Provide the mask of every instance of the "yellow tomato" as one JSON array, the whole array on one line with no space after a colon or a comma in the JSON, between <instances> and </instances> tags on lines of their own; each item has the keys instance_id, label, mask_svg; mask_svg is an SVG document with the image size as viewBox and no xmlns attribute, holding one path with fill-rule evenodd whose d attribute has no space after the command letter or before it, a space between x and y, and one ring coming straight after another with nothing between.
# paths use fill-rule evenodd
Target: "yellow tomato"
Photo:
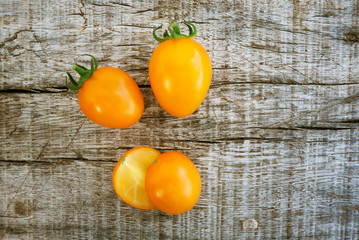
<instances>
[{"instance_id":1,"label":"yellow tomato","mask_svg":"<svg viewBox=\"0 0 359 240\"><path fill-rule=\"evenodd\" d=\"M81 110L89 119L98 124L106 127L115 128L127 128L138 122L141 117L144 110L144 103L142 95L138 86L134 80L125 72L117 68L111 67L103 67L96 70L91 78L85 81L78 93L78 99Z\"/></svg>"},{"instance_id":2,"label":"yellow tomato","mask_svg":"<svg viewBox=\"0 0 359 240\"><path fill-rule=\"evenodd\" d=\"M160 155L155 163L148 168L145 180L145 189L148 197L154 206L158 209L169 214L180 214L192 209L197 202L199 198L201 190L201 181L199 173L197 169L191 160L183 154L175 151L171 151Z\"/></svg>"},{"instance_id":3,"label":"yellow tomato","mask_svg":"<svg viewBox=\"0 0 359 240\"><path fill-rule=\"evenodd\" d=\"M162 43L156 48L151 57L149 65L149 76L151 87L156 98L162 108L172 115L178 117L185 117L193 113L200 105L204 99L210 87L212 72L211 62L208 54L204 48L197 42L192 39L192 36L177 35L172 31L173 38L163 39ZM178 26L171 23L174 29L178 30ZM188 25L191 23L186 23L189 27L194 25Z\"/></svg>"},{"instance_id":4,"label":"yellow tomato","mask_svg":"<svg viewBox=\"0 0 359 240\"><path fill-rule=\"evenodd\" d=\"M155 207L149 199L146 193L145 188L145 177L148 169L158 157L160 154L160 152L152 148L148 147L138 147L130 150L124 155L121 158L116 165L113 172L113 186L118 196L125 202L131 206L141 209L154 209Z\"/></svg>"},{"instance_id":5,"label":"yellow tomato","mask_svg":"<svg viewBox=\"0 0 359 240\"><path fill-rule=\"evenodd\" d=\"M111 67L104 67L97 69L98 64L96 58L90 55L87 55L92 57L91 62L91 70L79 65L74 65L73 68L80 76L78 83L74 80L70 73L67 73L72 85L67 84L67 87L72 90L78 90L78 101L81 109L85 116L92 121L100 125L111 128L127 128L138 122L142 115L144 110L144 103L142 95L138 86L134 80L125 72L117 68Z\"/></svg>"}]
</instances>

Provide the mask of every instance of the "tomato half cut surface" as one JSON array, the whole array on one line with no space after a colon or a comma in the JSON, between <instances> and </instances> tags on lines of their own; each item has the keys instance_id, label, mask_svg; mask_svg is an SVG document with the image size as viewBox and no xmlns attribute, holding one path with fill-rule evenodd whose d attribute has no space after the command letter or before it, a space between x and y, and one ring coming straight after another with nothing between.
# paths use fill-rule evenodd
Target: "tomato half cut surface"
<instances>
[{"instance_id":1,"label":"tomato half cut surface","mask_svg":"<svg viewBox=\"0 0 359 240\"><path fill-rule=\"evenodd\" d=\"M152 204L147 195L145 189L145 180L146 174L148 169L160 155L160 152L152 148L148 147L138 147L132 149L125 154L118 162L115 167L113 174L113 185L116 192L119 197L130 206L141 209L155 209L156 207Z\"/></svg>"}]
</instances>

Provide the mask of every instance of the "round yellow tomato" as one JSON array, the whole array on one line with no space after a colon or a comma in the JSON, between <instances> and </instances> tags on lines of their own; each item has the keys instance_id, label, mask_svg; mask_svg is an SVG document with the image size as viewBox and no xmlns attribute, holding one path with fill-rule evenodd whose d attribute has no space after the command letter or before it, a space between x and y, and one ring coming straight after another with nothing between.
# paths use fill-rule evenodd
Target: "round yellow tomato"
<instances>
[{"instance_id":1,"label":"round yellow tomato","mask_svg":"<svg viewBox=\"0 0 359 240\"><path fill-rule=\"evenodd\" d=\"M151 166L148 169L145 180L145 189L148 197L154 206L158 209L169 214L181 214L193 208L199 198L201 190L201 181L199 172L191 160L183 154L175 151L167 152L159 156L156 162Z\"/></svg>"},{"instance_id":2,"label":"round yellow tomato","mask_svg":"<svg viewBox=\"0 0 359 240\"><path fill-rule=\"evenodd\" d=\"M144 110L144 104L143 97L138 86L132 78L125 72L117 68L111 67L103 67L96 70L91 78L85 81L78 93L78 99L81 110L89 119L98 124L106 127L115 128L126 128L131 126L140 120Z\"/></svg>"},{"instance_id":3,"label":"round yellow tomato","mask_svg":"<svg viewBox=\"0 0 359 240\"><path fill-rule=\"evenodd\" d=\"M68 75L73 85L67 85L69 89L78 90L78 99L79 105L82 111L87 118L99 125L111 128L126 128L131 126L138 122L142 115L144 110L144 104L143 97L139 88L135 81L125 72L117 68L111 67L104 67L97 69L97 62L95 58L90 55L93 59L91 61L91 70L75 64L73 67L81 76L79 82L76 82L68 72Z\"/></svg>"},{"instance_id":4,"label":"round yellow tomato","mask_svg":"<svg viewBox=\"0 0 359 240\"><path fill-rule=\"evenodd\" d=\"M205 49L197 42L192 39L193 35L187 36L180 34L177 24L172 22L173 31L171 28L172 39L167 33L165 38L158 41L162 41L152 54L149 65L149 76L151 87L156 98L162 108L172 115L178 117L185 117L193 113L200 105L204 99L209 89L212 76L212 70L210 58ZM187 27L194 27L194 25L186 22Z\"/></svg>"}]
</instances>

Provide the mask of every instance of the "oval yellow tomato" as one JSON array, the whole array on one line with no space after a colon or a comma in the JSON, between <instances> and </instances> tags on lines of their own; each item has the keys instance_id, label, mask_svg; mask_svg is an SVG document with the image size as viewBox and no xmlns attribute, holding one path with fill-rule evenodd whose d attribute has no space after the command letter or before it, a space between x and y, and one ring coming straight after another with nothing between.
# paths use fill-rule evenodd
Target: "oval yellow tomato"
<instances>
[{"instance_id":1,"label":"oval yellow tomato","mask_svg":"<svg viewBox=\"0 0 359 240\"><path fill-rule=\"evenodd\" d=\"M156 48L151 57L149 65L149 76L151 87L156 98L162 108L172 115L178 117L185 117L193 113L200 105L204 99L209 89L212 76L212 68L210 58L205 49L197 42L190 37L180 34L171 39L166 39ZM176 34L172 30L172 35Z\"/></svg>"},{"instance_id":2,"label":"oval yellow tomato","mask_svg":"<svg viewBox=\"0 0 359 240\"><path fill-rule=\"evenodd\" d=\"M199 173L197 169L191 160L183 154L175 151L167 152L159 156L156 162L151 166L148 169L145 180L145 189L148 197L154 206L158 209L169 214L180 214L192 209L197 202L199 198L201 190L201 181Z\"/></svg>"}]
</instances>

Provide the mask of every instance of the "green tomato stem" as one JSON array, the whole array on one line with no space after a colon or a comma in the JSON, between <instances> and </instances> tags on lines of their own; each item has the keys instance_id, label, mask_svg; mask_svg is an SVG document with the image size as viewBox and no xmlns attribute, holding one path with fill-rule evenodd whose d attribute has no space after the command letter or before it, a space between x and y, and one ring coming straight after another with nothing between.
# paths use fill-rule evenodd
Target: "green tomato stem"
<instances>
[{"instance_id":1,"label":"green tomato stem","mask_svg":"<svg viewBox=\"0 0 359 240\"><path fill-rule=\"evenodd\" d=\"M169 39L176 39L174 40L181 38L191 38L195 37L197 33L197 29L195 25L192 23L188 22L184 20L183 23L187 26L189 30L189 35L181 34L180 29L176 21L173 21L171 22L169 28L168 26L168 31L166 30L163 35L163 38L161 38L156 35L156 31L161 28L162 28L162 25L161 25L153 30L153 36L157 41L161 42L165 41Z\"/></svg>"},{"instance_id":2,"label":"green tomato stem","mask_svg":"<svg viewBox=\"0 0 359 240\"><path fill-rule=\"evenodd\" d=\"M98 64L97 60L94 56L87 54L83 54L91 57L91 69L88 69L80 65L76 64L71 67L80 75L79 81L77 83L74 79L70 73L68 71L67 74L68 78L69 78L72 85L69 84L66 77L66 85L68 89L76 91L80 89L86 80L90 78L93 74L96 69L98 68Z\"/></svg>"},{"instance_id":3,"label":"green tomato stem","mask_svg":"<svg viewBox=\"0 0 359 240\"><path fill-rule=\"evenodd\" d=\"M74 70L81 76L87 71L88 71L88 69L82 66L78 65L73 65L72 68Z\"/></svg>"}]
</instances>

